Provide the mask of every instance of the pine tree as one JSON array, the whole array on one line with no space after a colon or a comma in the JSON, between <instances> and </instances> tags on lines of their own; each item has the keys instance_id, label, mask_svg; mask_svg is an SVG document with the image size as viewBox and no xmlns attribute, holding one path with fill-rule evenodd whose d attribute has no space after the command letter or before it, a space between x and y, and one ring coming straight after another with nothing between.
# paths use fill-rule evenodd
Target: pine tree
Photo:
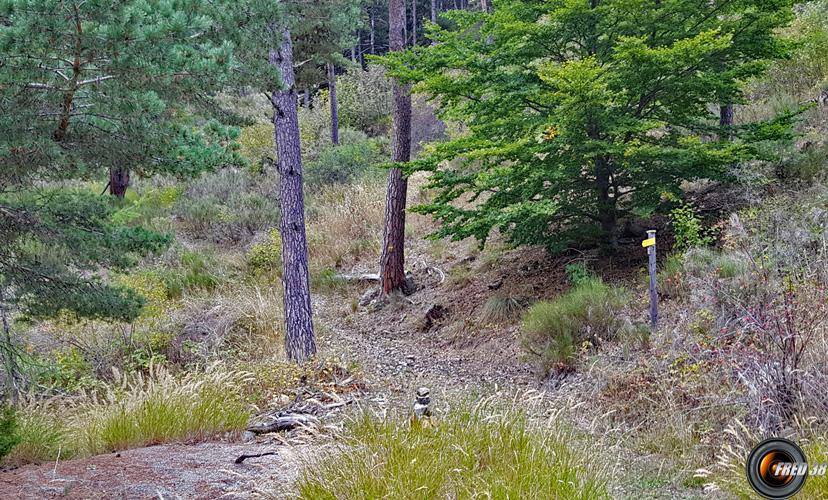
<instances>
[{"instance_id":1,"label":"pine tree","mask_svg":"<svg viewBox=\"0 0 828 500\"><path fill-rule=\"evenodd\" d=\"M405 222L405 213L407 193L407 179L399 165L389 170L387 189L382 252L380 262L380 275L383 294L387 294L393 291L404 289L406 281L404 266ZM407 163L410 159L411 123L411 105L410 86L395 80L393 87L394 100L392 145L393 149L392 161L398 164ZM389 16L390 22L389 35L391 51L402 51L405 46L404 28L405 22L405 5L403 0L389 0Z\"/></svg>"},{"instance_id":2,"label":"pine tree","mask_svg":"<svg viewBox=\"0 0 828 500\"><path fill-rule=\"evenodd\" d=\"M286 351L289 359L301 363L316 354L316 348L312 317L304 209L303 176L297 109L298 103L298 88L305 88L309 81L325 76L326 63L336 58L347 45L341 45L354 33L347 21L339 18L347 14L359 19L359 10L345 8L354 3L349 0L330 0L329 9L309 9L318 3L301 0L286 2L271 2L264 0L247 0L233 3L233 7L222 11L222 36L234 43L234 58L239 69L235 83L268 94L272 105L278 171L280 178L280 230L282 245Z\"/></svg>"},{"instance_id":3,"label":"pine tree","mask_svg":"<svg viewBox=\"0 0 828 500\"><path fill-rule=\"evenodd\" d=\"M415 167L432 172L431 186L439 191L433 203L417 208L443 221L438 235L461 239L472 236L484 242L494 228L518 244L542 244L553 250L596 244L612 247L617 243L619 220L648 215L662 208L662 194L681 195L680 182L695 179L726 180L731 167L740 162L769 157L768 141L788 138L790 113L773 121L721 127L715 108L721 103L742 103L741 82L761 74L770 59L784 55L786 48L772 34L791 18L791 1L748 2L680 0L515 1L499 2L493 12L454 12L444 15L451 20L451 28L434 27L429 35L437 44L386 56L391 75L416 85L415 89L433 96L443 118L463 123L468 133L445 143L434 145Z\"/></svg>"},{"instance_id":4,"label":"pine tree","mask_svg":"<svg viewBox=\"0 0 828 500\"><path fill-rule=\"evenodd\" d=\"M230 45L208 39L214 21L199 2L162 0L1 0L0 5L0 50L4 55L0 70L0 98L5 112L0 117L0 148L28 152L25 160L31 168L63 170L69 168L93 175L102 170L110 172L110 193L122 197L128 185L131 171L147 176L159 172L175 175L189 175L240 159L227 148L232 132L213 123L206 129L186 120L188 107L196 106L207 92L220 87L232 61Z\"/></svg>"}]
</instances>

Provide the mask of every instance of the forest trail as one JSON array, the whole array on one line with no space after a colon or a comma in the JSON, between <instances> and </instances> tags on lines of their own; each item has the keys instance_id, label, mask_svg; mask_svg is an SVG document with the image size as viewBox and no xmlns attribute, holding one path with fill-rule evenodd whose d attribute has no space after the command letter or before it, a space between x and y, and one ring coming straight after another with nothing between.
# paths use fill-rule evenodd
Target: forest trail
<instances>
[{"instance_id":1,"label":"forest trail","mask_svg":"<svg viewBox=\"0 0 828 500\"><path fill-rule=\"evenodd\" d=\"M351 306L344 300L317 294L314 301L325 333L320 336L321 354L358 366L367 391L360 397L360 405L369 411L405 414L418 386L431 387L436 408L444 408L446 404L474 396L508 397L540 386L529 366L519 360L519 348L513 331L484 332L476 338L459 343L446 336L437 326L425 328L422 320L437 302L445 303L449 298L431 275L418 275L420 289L401 304L390 304L377 311L362 310L347 317L340 313ZM242 443L240 438L228 436L228 440L189 444L166 444L71 460L25 466L0 474L0 498L243 498L256 496L258 487L267 484L267 496L286 497L306 462L328 445L311 440L309 444L283 445L276 443ZM433 320L443 324L450 314L471 314L471 309L447 305L442 317ZM276 451L276 455L249 459L240 465L233 462L239 455Z\"/></svg>"},{"instance_id":2,"label":"forest trail","mask_svg":"<svg viewBox=\"0 0 828 500\"><path fill-rule=\"evenodd\" d=\"M299 475L303 461L314 455L320 448L314 445L282 446L253 445L227 442L210 442L197 444L171 444L140 448L109 454L39 465L29 465L0 474L0 498L9 499L72 498L78 499L153 498L159 499L188 498L210 499L215 498L247 498L254 494L257 484L269 483L269 488L289 487ZM248 459L241 464L234 464L234 459L242 454L262 453L268 451L277 451L276 455ZM270 490L270 494L279 495L279 490Z\"/></svg>"}]
</instances>

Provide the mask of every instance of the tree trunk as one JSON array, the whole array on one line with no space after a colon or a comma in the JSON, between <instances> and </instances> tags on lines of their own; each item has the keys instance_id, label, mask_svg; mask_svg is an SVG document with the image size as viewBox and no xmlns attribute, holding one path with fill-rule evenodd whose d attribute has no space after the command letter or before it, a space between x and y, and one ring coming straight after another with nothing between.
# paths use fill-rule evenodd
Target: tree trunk
<instances>
[{"instance_id":1,"label":"tree trunk","mask_svg":"<svg viewBox=\"0 0 828 500\"><path fill-rule=\"evenodd\" d=\"M375 15L374 11L375 5L372 5L369 12L370 20L370 34L369 38L370 42L370 52L372 55L376 53L375 50Z\"/></svg>"},{"instance_id":2,"label":"tree trunk","mask_svg":"<svg viewBox=\"0 0 828 500\"><path fill-rule=\"evenodd\" d=\"M292 47L290 32L286 28L283 32L283 41L278 50L270 50L269 63L278 67L283 79L283 88L273 92L272 99L276 149L280 182L280 230L282 242L285 330L285 345L288 359L300 363L317 354L312 319L309 279L307 244L305 231L303 185L301 153Z\"/></svg>"},{"instance_id":3,"label":"tree trunk","mask_svg":"<svg viewBox=\"0 0 828 500\"><path fill-rule=\"evenodd\" d=\"M338 108L336 88L336 71L333 63L328 63L327 68L329 91L331 118L331 140L333 145L339 145L339 131Z\"/></svg>"},{"instance_id":4,"label":"tree trunk","mask_svg":"<svg viewBox=\"0 0 828 500\"><path fill-rule=\"evenodd\" d=\"M731 102L720 106L720 126L732 126L734 123L734 119L735 115L734 106Z\"/></svg>"},{"instance_id":5,"label":"tree trunk","mask_svg":"<svg viewBox=\"0 0 828 500\"><path fill-rule=\"evenodd\" d=\"M437 22L437 0L431 0L431 5L430 16L432 24Z\"/></svg>"},{"instance_id":6,"label":"tree trunk","mask_svg":"<svg viewBox=\"0 0 828 500\"><path fill-rule=\"evenodd\" d=\"M417 0L412 0L412 46L417 46Z\"/></svg>"},{"instance_id":7,"label":"tree trunk","mask_svg":"<svg viewBox=\"0 0 828 500\"><path fill-rule=\"evenodd\" d=\"M121 199L123 199L130 184L130 172L128 168L124 167L110 167L110 173L109 190L111 195Z\"/></svg>"},{"instance_id":8,"label":"tree trunk","mask_svg":"<svg viewBox=\"0 0 828 500\"><path fill-rule=\"evenodd\" d=\"M384 222L383 245L380 266L382 289L385 294L404 288L405 284L404 259L405 228L405 211L407 191L407 180L400 168L394 168L389 171ZM411 99L409 86L400 84L396 79L393 84L394 107L393 118L393 153L392 162L402 163L410 161L411 119ZM404 0L389 0L389 36L390 50L399 51L404 49L405 40L403 30L405 23L405 7Z\"/></svg>"},{"instance_id":9,"label":"tree trunk","mask_svg":"<svg viewBox=\"0 0 828 500\"><path fill-rule=\"evenodd\" d=\"M481 0L481 9L483 12L490 13L491 11L491 0Z\"/></svg>"},{"instance_id":10,"label":"tree trunk","mask_svg":"<svg viewBox=\"0 0 828 500\"><path fill-rule=\"evenodd\" d=\"M596 186L598 190L598 216L602 230L607 238L608 246L612 249L616 248L618 243L617 238L617 217L615 199L611 194L611 171L609 161L606 157L599 156L595 160L595 164Z\"/></svg>"}]
</instances>

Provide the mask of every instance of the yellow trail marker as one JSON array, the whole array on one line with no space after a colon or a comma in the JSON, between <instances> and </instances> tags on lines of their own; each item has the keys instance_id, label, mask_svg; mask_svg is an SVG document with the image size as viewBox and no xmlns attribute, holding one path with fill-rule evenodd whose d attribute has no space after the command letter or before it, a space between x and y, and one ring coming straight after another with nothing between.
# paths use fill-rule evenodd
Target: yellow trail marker
<instances>
[{"instance_id":1,"label":"yellow trail marker","mask_svg":"<svg viewBox=\"0 0 828 500\"><path fill-rule=\"evenodd\" d=\"M642 242L642 247L647 247L654 246L656 243L656 239L654 238L650 238L643 241Z\"/></svg>"}]
</instances>

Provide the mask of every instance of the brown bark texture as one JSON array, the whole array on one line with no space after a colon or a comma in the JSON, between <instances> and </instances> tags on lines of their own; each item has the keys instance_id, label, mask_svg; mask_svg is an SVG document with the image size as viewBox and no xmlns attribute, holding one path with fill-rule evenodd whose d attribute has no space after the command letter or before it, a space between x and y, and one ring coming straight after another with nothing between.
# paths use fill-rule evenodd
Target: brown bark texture
<instances>
[{"instance_id":1,"label":"brown bark texture","mask_svg":"<svg viewBox=\"0 0 828 500\"><path fill-rule=\"evenodd\" d=\"M387 189L382 253L380 263L380 273L383 293L387 294L404 288L406 282L404 268L405 218L405 211L407 191L407 179L400 168L392 168L389 172ZM410 87L394 80L393 89L394 102L392 143L393 149L392 162L403 163L410 161L411 119L411 104ZM403 50L405 45L404 31L405 23L405 7L404 0L389 0L389 36L390 50Z\"/></svg>"},{"instance_id":2,"label":"brown bark texture","mask_svg":"<svg viewBox=\"0 0 828 500\"><path fill-rule=\"evenodd\" d=\"M292 44L289 29L282 32L283 42L277 50L270 50L269 63L278 67L283 79L283 88L273 92L271 100L274 111L273 118L278 169L280 180L280 230L282 242L285 330L285 345L288 359L300 363L317 354L313 325L309 281L307 243L305 229L302 167L297 105L297 95L293 65Z\"/></svg>"},{"instance_id":3,"label":"brown bark texture","mask_svg":"<svg viewBox=\"0 0 828 500\"><path fill-rule=\"evenodd\" d=\"M328 63L327 69L331 117L331 140L333 145L339 145L339 128L338 109L336 85L336 71L333 63Z\"/></svg>"},{"instance_id":4,"label":"brown bark texture","mask_svg":"<svg viewBox=\"0 0 828 500\"><path fill-rule=\"evenodd\" d=\"M128 168L124 167L112 167L110 170L109 191L111 195L123 199L130 184L130 172Z\"/></svg>"}]
</instances>

